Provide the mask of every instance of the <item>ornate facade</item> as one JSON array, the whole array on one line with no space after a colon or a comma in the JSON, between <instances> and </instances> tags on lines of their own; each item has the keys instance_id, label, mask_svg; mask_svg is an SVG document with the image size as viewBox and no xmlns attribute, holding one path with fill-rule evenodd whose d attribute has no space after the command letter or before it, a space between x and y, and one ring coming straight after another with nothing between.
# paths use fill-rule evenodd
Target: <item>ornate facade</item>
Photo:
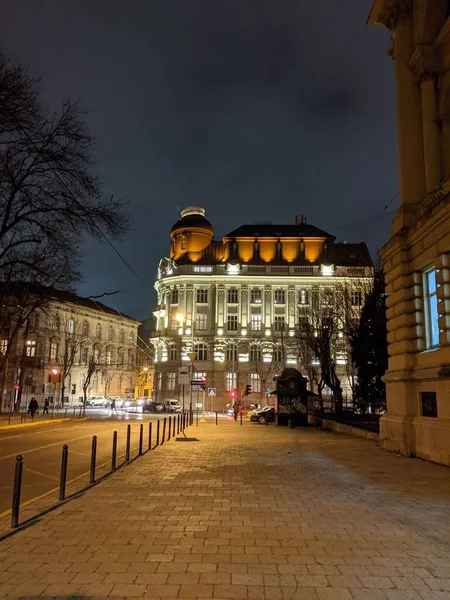
<instances>
[{"instance_id":1,"label":"ornate facade","mask_svg":"<svg viewBox=\"0 0 450 600\"><path fill-rule=\"evenodd\" d=\"M7 343L12 345L7 353L5 369L6 374L2 408L7 409L20 395L22 406L34 395L41 407L45 398L49 399L51 405L59 405L62 392L65 405L78 405L83 399L83 387L91 360L95 362L87 390L88 396L108 396L132 397L136 380L137 332L140 323L99 302L70 293L48 289L49 300L33 313L11 342L0 337L0 354L6 354Z\"/></svg>"},{"instance_id":2,"label":"ornate facade","mask_svg":"<svg viewBox=\"0 0 450 600\"><path fill-rule=\"evenodd\" d=\"M159 399L182 398L182 390L178 384L179 367L191 366L192 351L195 355L191 376L192 380L206 380L206 387L215 388L217 394L213 401L204 399L195 391L194 402L206 403L206 408L223 408L232 402L235 392L242 393L247 384L253 389L249 402L266 403L268 390L273 389L273 379L287 364L307 370L304 357L300 356L296 332L299 319L308 317L318 290L333 293L337 286L350 281L355 284L354 312L357 317L363 302L364 290L374 277L372 263L365 244L336 243L334 237L301 219L290 225L260 224L242 226L218 240L213 239L214 231L201 207L190 207L181 212L182 218L172 227L170 255L160 261L158 279L155 285L158 296L158 304L155 309L156 331L151 340L155 348L155 392ZM343 350L337 358L346 392L346 356ZM186 385L185 394L190 394L190 388Z\"/></svg>"},{"instance_id":3,"label":"ornate facade","mask_svg":"<svg viewBox=\"0 0 450 600\"><path fill-rule=\"evenodd\" d=\"M391 31L392 43L390 53L395 63L398 133L400 205L392 224L392 237L380 252L384 262L387 297L389 367L385 377L387 388L387 412L381 421L381 441L384 448L450 465L450 171L450 2L446 0L375 0L368 23L386 26Z\"/></svg>"}]
</instances>

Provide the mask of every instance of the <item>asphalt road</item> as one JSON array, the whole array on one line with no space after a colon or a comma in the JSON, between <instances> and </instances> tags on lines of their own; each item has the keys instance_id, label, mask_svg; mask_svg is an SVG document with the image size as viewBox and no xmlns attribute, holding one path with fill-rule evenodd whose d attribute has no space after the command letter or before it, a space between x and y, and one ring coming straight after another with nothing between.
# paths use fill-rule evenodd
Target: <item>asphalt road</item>
<instances>
[{"instance_id":1,"label":"asphalt road","mask_svg":"<svg viewBox=\"0 0 450 600\"><path fill-rule=\"evenodd\" d=\"M92 438L97 435L97 465L110 464L113 432L118 431L118 446L117 450L118 464L124 460L125 453L127 424L131 424L131 456L136 455L138 450L140 423L144 423L144 450L148 445L148 423L157 421L161 417L154 415L130 414L119 414L113 417L108 417L106 411L92 411L94 418L86 421L73 421L35 426L0 432L0 514L11 508L12 494L16 456L20 454L24 456L24 464L21 503L27 502L46 493L59 486L62 446L67 443L69 447L68 474L67 478L68 482L89 472ZM156 426L153 424L153 446L156 438Z\"/></svg>"}]
</instances>

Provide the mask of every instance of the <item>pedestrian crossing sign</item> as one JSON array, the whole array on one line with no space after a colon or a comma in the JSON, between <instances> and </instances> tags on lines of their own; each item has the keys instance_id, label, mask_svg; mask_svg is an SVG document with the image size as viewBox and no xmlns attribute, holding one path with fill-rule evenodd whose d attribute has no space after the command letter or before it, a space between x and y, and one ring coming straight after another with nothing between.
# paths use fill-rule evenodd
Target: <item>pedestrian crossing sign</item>
<instances>
[{"instance_id":1,"label":"pedestrian crossing sign","mask_svg":"<svg viewBox=\"0 0 450 600\"><path fill-rule=\"evenodd\" d=\"M213 397L216 396L216 388L211 387L209 388L208 389L208 395L209 397Z\"/></svg>"}]
</instances>

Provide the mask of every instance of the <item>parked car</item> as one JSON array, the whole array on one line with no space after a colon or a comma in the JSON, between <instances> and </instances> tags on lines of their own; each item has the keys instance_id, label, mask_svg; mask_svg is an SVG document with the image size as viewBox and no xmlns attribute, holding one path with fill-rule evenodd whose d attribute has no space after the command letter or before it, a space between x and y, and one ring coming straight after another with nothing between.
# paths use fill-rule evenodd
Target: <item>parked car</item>
<instances>
[{"instance_id":1,"label":"parked car","mask_svg":"<svg viewBox=\"0 0 450 600\"><path fill-rule=\"evenodd\" d=\"M274 407L270 406L265 407L254 411L250 414L250 420L253 422L258 422L261 424L265 424L266 420L270 422L274 422Z\"/></svg>"},{"instance_id":2,"label":"parked car","mask_svg":"<svg viewBox=\"0 0 450 600\"><path fill-rule=\"evenodd\" d=\"M93 396L88 398L87 397L86 403L88 406L97 407L101 406L102 407L106 406L107 404L106 398L102 396Z\"/></svg>"},{"instance_id":3,"label":"parked car","mask_svg":"<svg viewBox=\"0 0 450 600\"><path fill-rule=\"evenodd\" d=\"M123 404L122 408L127 412L141 412L143 411L143 407L145 403L145 399L141 398L136 398L138 399L128 399L123 402Z\"/></svg>"},{"instance_id":4,"label":"parked car","mask_svg":"<svg viewBox=\"0 0 450 600\"><path fill-rule=\"evenodd\" d=\"M177 413L181 413L182 411L182 407L177 400L173 400L169 399L164 401L164 405L166 409L166 412Z\"/></svg>"},{"instance_id":5,"label":"parked car","mask_svg":"<svg viewBox=\"0 0 450 600\"><path fill-rule=\"evenodd\" d=\"M163 404L157 402L151 401L143 405L142 409L143 411L144 412L159 413L163 412Z\"/></svg>"}]
</instances>

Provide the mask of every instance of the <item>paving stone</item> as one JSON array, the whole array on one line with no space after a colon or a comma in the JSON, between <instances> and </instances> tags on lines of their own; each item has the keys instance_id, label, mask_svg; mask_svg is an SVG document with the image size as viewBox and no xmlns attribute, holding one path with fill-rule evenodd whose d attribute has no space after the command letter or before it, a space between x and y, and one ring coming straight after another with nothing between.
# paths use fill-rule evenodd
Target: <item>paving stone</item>
<instances>
[{"instance_id":1,"label":"paving stone","mask_svg":"<svg viewBox=\"0 0 450 600\"><path fill-rule=\"evenodd\" d=\"M218 426L207 424L194 429L198 443L189 446L168 442L87 492L0 544L0 597L66 597L74 595L104 598L211 598L257 600L445 600L450 599L450 510L450 477L444 467L383 452L374 442L310 429L265 428L245 422L243 427L223 419Z\"/></svg>"}]
</instances>

